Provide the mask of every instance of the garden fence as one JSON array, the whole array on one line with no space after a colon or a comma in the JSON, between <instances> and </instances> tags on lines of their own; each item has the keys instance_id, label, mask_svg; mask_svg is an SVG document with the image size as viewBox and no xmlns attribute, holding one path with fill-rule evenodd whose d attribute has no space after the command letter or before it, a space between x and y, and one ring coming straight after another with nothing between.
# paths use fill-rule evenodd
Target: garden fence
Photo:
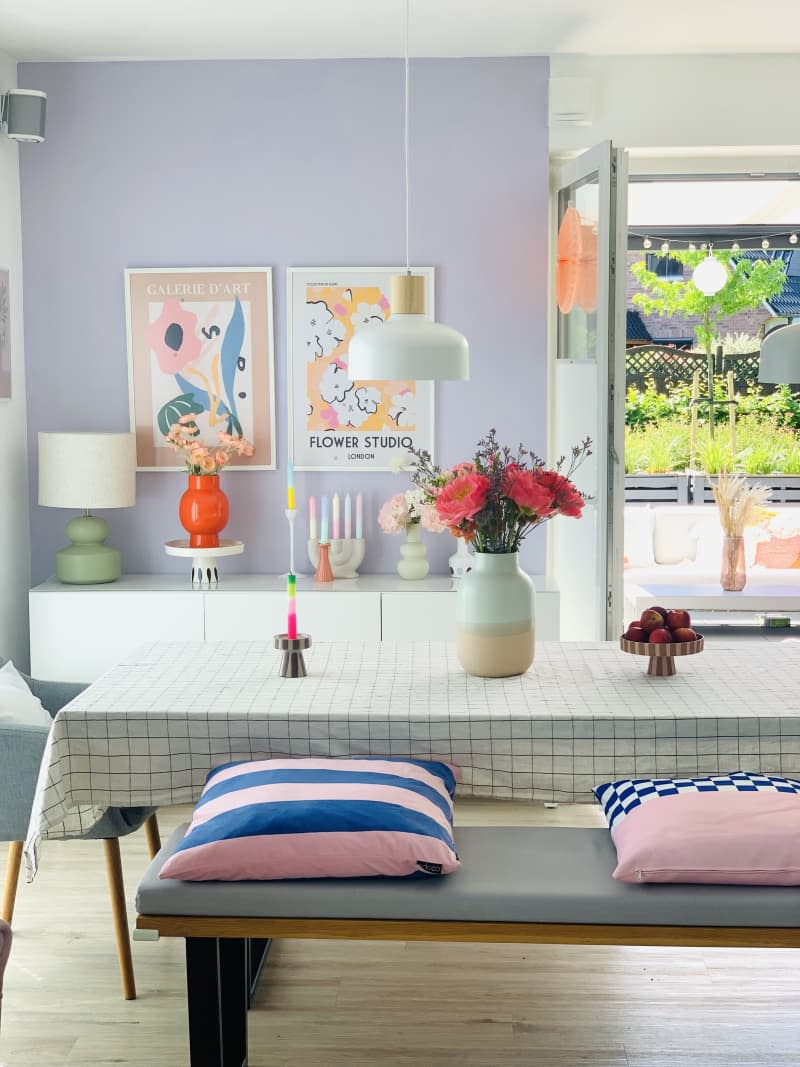
<instances>
[{"instance_id":1,"label":"garden fence","mask_svg":"<svg viewBox=\"0 0 800 1067\"><path fill-rule=\"evenodd\" d=\"M691 352L663 345L645 344L626 347L626 389L632 386L643 391L649 381L653 382L658 393L666 394L679 385L691 385L695 371L700 371L702 381L705 386L707 367L707 359L704 353ZM734 374L734 388L740 394L757 385L760 353L756 351L742 354L724 355L719 350L715 358L715 374L720 375L732 369ZM774 393L780 386L772 384L761 384L763 395ZM800 385L792 384L792 390L800 390Z\"/></svg>"}]
</instances>

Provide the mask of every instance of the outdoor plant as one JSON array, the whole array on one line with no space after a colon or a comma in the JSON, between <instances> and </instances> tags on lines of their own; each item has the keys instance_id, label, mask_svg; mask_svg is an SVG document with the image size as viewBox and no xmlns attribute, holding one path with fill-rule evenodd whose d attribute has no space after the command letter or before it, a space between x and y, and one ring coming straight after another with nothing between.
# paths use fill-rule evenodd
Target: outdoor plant
<instances>
[{"instance_id":1,"label":"outdoor plant","mask_svg":"<svg viewBox=\"0 0 800 1067\"><path fill-rule=\"evenodd\" d=\"M183 457L189 475L216 475L228 464L232 455L251 457L254 453L254 446L242 436L235 436L222 431L218 433L218 442L213 445L204 445L199 439L199 430L193 413L188 413L181 416L171 427L165 437L171 448Z\"/></svg>"},{"instance_id":2,"label":"outdoor plant","mask_svg":"<svg viewBox=\"0 0 800 1067\"><path fill-rule=\"evenodd\" d=\"M430 453L411 449L414 458L412 480L428 504L434 508L439 521L453 534L473 543L477 552L495 554L517 552L523 539L531 530L559 514L579 518L586 500L571 480L574 473L591 452L588 438L572 449L569 461L562 456L553 468L547 468L537 455L520 445L516 453L498 443L495 429L491 430L478 444L473 460L444 469L432 463Z\"/></svg>"}]
</instances>

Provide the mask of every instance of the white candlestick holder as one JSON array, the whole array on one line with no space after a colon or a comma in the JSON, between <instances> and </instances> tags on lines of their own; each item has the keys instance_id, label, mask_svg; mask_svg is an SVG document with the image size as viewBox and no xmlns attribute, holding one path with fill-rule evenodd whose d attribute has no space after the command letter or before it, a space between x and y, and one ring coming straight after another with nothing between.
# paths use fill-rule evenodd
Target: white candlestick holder
<instances>
[{"instance_id":1,"label":"white candlestick holder","mask_svg":"<svg viewBox=\"0 0 800 1067\"><path fill-rule=\"evenodd\" d=\"M329 559L333 573L334 579L353 579L358 577L358 568L364 560L365 552L365 538L339 538L330 540ZM308 553L310 561L316 571L319 561L319 539L308 539Z\"/></svg>"}]
</instances>

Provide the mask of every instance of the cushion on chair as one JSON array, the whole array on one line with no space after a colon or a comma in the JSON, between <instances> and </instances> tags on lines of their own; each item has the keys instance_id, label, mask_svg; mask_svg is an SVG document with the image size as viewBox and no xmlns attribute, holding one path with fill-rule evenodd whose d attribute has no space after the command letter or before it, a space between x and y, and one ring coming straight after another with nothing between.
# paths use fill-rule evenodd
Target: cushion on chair
<instances>
[{"instance_id":1,"label":"cushion on chair","mask_svg":"<svg viewBox=\"0 0 800 1067\"><path fill-rule=\"evenodd\" d=\"M215 769L209 775L184 840L159 873L162 878L189 880L256 880L390 876L426 876L450 873L459 867L452 831L452 802L456 781L452 767L437 761L380 759L296 759L235 762Z\"/></svg>"},{"instance_id":2,"label":"cushion on chair","mask_svg":"<svg viewBox=\"0 0 800 1067\"><path fill-rule=\"evenodd\" d=\"M625 882L669 882L759 885L800 885L800 781L782 777L737 771L730 774L693 778L623 780L598 786L594 791L605 812L619 861L612 877Z\"/></svg>"},{"instance_id":3,"label":"cushion on chair","mask_svg":"<svg viewBox=\"0 0 800 1067\"><path fill-rule=\"evenodd\" d=\"M35 726L49 728L52 720L40 701L31 691L25 680L16 669L10 660L0 667L0 724L7 726Z\"/></svg>"}]
</instances>

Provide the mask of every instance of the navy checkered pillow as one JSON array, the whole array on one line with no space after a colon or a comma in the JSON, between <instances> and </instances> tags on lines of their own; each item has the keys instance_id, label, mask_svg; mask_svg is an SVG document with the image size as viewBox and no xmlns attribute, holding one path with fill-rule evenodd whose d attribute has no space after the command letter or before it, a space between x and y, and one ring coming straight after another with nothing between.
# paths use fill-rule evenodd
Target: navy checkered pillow
<instances>
[{"instance_id":1,"label":"navy checkered pillow","mask_svg":"<svg viewBox=\"0 0 800 1067\"><path fill-rule=\"evenodd\" d=\"M731 773L693 778L659 779L626 779L597 786L593 791L603 809L610 829L614 830L635 809L646 803L666 797L697 793L718 793L722 792L800 794L800 781L777 776L736 771Z\"/></svg>"}]
</instances>

